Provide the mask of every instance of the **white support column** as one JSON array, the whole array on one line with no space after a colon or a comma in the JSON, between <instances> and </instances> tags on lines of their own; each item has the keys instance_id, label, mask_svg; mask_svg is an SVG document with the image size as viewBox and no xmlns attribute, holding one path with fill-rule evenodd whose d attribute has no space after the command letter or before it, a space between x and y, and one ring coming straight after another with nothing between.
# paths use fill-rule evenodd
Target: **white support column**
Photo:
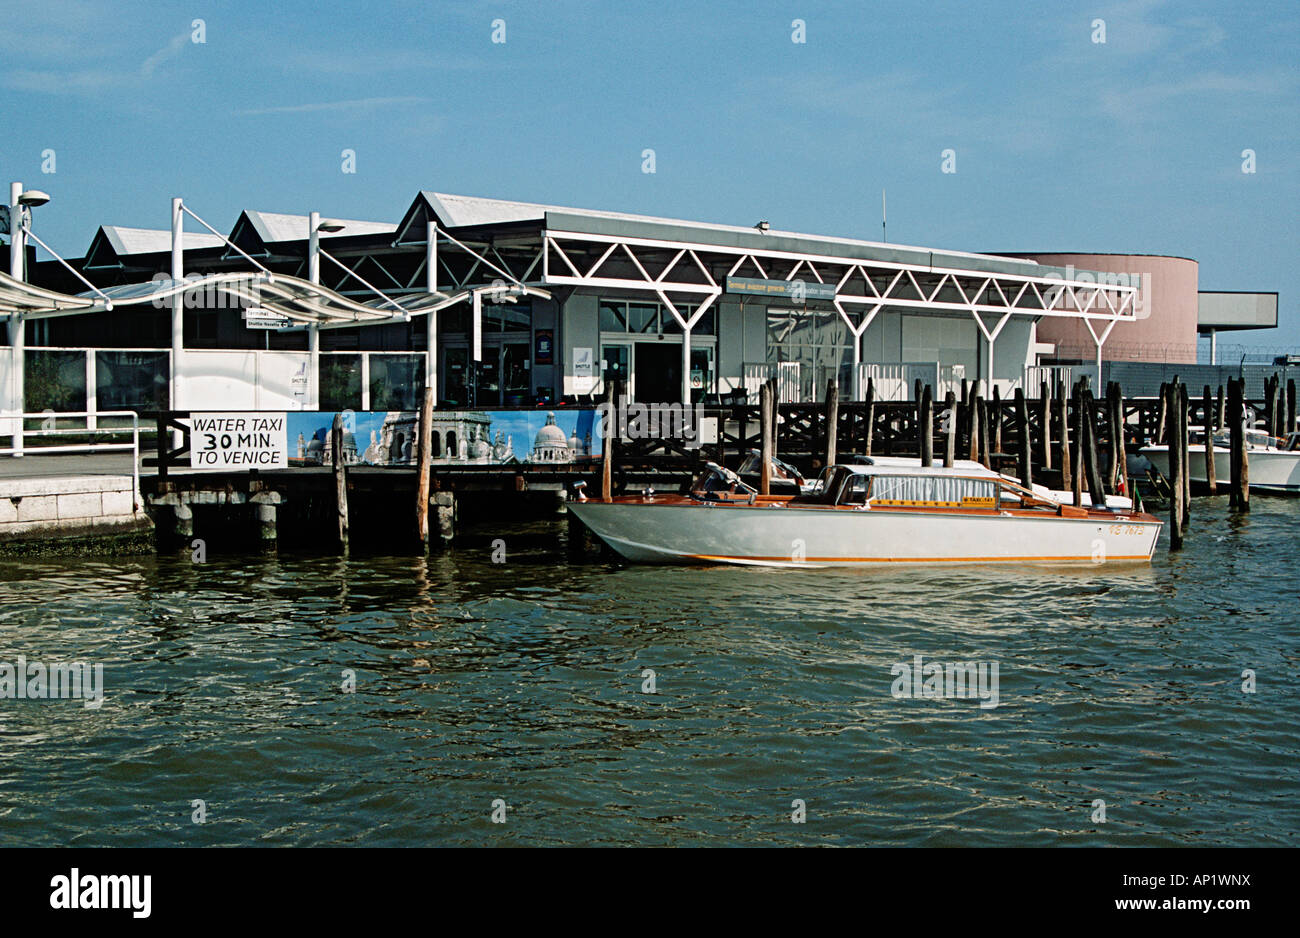
<instances>
[{"instance_id":1,"label":"white support column","mask_svg":"<svg viewBox=\"0 0 1300 938\"><path fill-rule=\"evenodd\" d=\"M987 366L985 376L985 396L991 400L993 390L994 350L995 340L995 336L991 335L987 338L986 346Z\"/></svg>"},{"instance_id":2,"label":"white support column","mask_svg":"<svg viewBox=\"0 0 1300 938\"><path fill-rule=\"evenodd\" d=\"M993 384L994 346L995 340L1011 317L1012 311L1006 312L991 331L987 328L980 312L972 307L971 312L979 330L986 340L987 356L987 369L981 377L983 396L987 399L991 398Z\"/></svg>"},{"instance_id":3,"label":"white support column","mask_svg":"<svg viewBox=\"0 0 1300 938\"><path fill-rule=\"evenodd\" d=\"M438 386L437 382L438 372L438 313L435 309L427 314L427 341L425 377L426 387L431 388L434 407L438 402ZM437 293L437 221L429 221L426 226L426 291L431 294Z\"/></svg>"},{"instance_id":4,"label":"white support column","mask_svg":"<svg viewBox=\"0 0 1300 938\"><path fill-rule=\"evenodd\" d=\"M90 347L86 352L85 372L86 380L86 392L87 430L97 430L97 418L94 413L98 410L97 401L97 351Z\"/></svg>"},{"instance_id":5,"label":"white support column","mask_svg":"<svg viewBox=\"0 0 1300 938\"><path fill-rule=\"evenodd\" d=\"M472 293L472 342L471 359L476 367L481 363L482 357L482 292L476 289Z\"/></svg>"},{"instance_id":6,"label":"white support column","mask_svg":"<svg viewBox=\"0 0 1300 938\"><path fill-rule=\"evenodd\" d=\"M689 322L683 330L682 361L682 405L690 406L691 401L690 373L691 351L691 332Z\"/></svg>"},{"instance_id":7,"label":"white support column","mask_svg":"<svg viewBox=\"0 0 1300 938\"><path fill-rule=\"evenodd\" d=\"M1209 331L1210 341L1210 365L1217 365L1217 332L1214 328Z\"/></svg>"},{"instance_id":8,"label":"white support column","mask_svg":"<svg viewBox=\"0 0 1300 938\"><path fill-rule=\"evenodd\" d=\"M183 350L184 297L183 292L174 294L171 300L171 393L170 410L181 409L184 401L181 362ZM172 198L171 279L178 282L184 279L183 240L183 199ZM182 438L180 431L174 431L174 442L177 447L181 446Z\"/></svg>"},{"instance_id":9,"label":"white support column","mask_svg":"<svg viewBox=\"0 0 1300 938\"><path fill-rule=\"evenodd\" d=\"M311 323L308 328L309 376L307 409L320 410L319 379L320 351L320 332L318 323ZM320 285L320 253L319 236L320 214L313 211L309 216L308 279L315 285Z\"/></svg>"},{"instance_id":10,"label":"white support column","mask_svg":"<svg viewBox=\"0 0 1300 938\"><path fill-rule=\"evenodd\" d=\"M1096 392L1101 393L1102 356L1103 346L1118 321L1114 319L1109 321L1099 337L1093 326L1091 317L1085 317L1084 322L1096 345L1096 381L1097 385Z\"/></svg>"},{"instance_id":11,"label":"white support column","mask_svg":"<svg viewBox=\"0 0 1300 938\"><path fill-rule=\"evenodd\" d=\"M853 332L853 357L851 379L851 387L852 401L862 401L863 390L860 386L861 347L862 333Z\"/></svg>"},{"instance_id":12,"label":"white support column","mask_svg":"<svg viewBox=\"0 0 1300 938\"><path fill-rule=\"evenodd\" d=\"M361 360L361 411L367 412L371 409L370 390L370 353L365 351L360 352Z\"/></svg>"},{"instance_id":13,"label":"white support column","mask_svg":"<svg viewBox=\"0 0 1300 938\"><path fill-rule=\"evenodd\" d=\"M16 457L21 457L24 440L22 414L25 410L25 316L16 312L9 317L8 333L11 350L11 373L12 399L18 416L14 423L12 442ZM22 229L21 182L12 182L9 204L10 218L10 275L17 280L23 280L25 247Z\"/></svg>"}]
</instances>

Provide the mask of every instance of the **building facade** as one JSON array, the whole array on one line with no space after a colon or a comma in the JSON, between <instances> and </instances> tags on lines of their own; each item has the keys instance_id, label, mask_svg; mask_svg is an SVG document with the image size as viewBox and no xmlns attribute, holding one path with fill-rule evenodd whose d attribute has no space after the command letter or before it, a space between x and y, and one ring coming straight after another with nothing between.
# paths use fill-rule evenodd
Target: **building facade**
<instances>
[{"instance_id":1,"label":"building facade","mask_svg":"<svg viewBox=\"0 0 1300 938\"><path fill-rule=\"evenodd\" d=\"M616 380L636 402L753 400L763 382L775 376L783 401L819 399L829 379L839 380L842 395L862 397L870 380L877 398L905 398L918 377L941 393L965 380L1005 393L1025 383L1044 352L1070 340L1096 358L1115 329L1142 328L1141 283L1121 282L1072 263L1082 256L1020 257L967 253L777 231L764 224L739 227L420 191L396 223L368 222L244 211L227 236L196 235L174 221L172 232L102 227L71 271L55 261L28 262L26 277L0 281L0 306L22 325L1 381L6 412L138 409L219 410L415 410L425 385L433 387L438 407L473 409L598 400ZM497 444L449 429L442 448Z\"/></svg>"}]
</instances>

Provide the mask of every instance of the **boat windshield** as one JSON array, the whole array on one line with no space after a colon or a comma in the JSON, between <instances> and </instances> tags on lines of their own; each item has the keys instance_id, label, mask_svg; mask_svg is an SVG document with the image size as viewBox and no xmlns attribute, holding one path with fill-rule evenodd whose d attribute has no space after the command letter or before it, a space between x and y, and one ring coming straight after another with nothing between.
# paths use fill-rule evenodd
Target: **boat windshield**
<instances>
[{"instance_id":1,"label":"boat windshield","mask_svg":"<svg viewBox=\"0 0 1300 938\"><path fill-rule=\"evenodd\" d=\"M729 470L714 463L710 462L692 484L691 494L711 501L728 500L727 496L742 494L747 498L755 494L757 490L742 481L739 476Z\"/></svg>"},{"instance_id":2,"label":"boat windshield","mask_svg":"<svg viewBox=\"0 0 1300 938\"><path fill-rule=\"evenodd\" d=\"M786 481L792 481L798 484L803 484L803 477L796 468L772 456L769 462L771 469L771 478ZM738 474L756 476L761 474L762 459L760 450L750 450L738 470Z\"/></svg>"},{"instance_id":3,"label":"boat windshield","mask_svg":"<svg viewBox=\"0 0 1300 938\"><path fill-rule=\"evenodd\" d=\"M980 508L996 507L1000 480L953 475L891 475L881 474L871 477L870 492L862 503L873 506ZM846 486L846 493L852 491Z\"/></svg>"}]
</instances>

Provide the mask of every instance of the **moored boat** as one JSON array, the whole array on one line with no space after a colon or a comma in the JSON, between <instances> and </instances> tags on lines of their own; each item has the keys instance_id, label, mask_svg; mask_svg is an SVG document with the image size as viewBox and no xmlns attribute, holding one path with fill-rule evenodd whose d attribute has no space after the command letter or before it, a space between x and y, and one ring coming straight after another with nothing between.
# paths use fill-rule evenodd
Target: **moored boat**
<instances>
[{"instance_id":1,"label":"moored boat","mask_svg":"<svg viewBox=\"0 0 1300 938\"><path fill-rule=\"evenodd\" d=\"M1300 494L1300 433L1292 433L1284 440L1273 437L1264 430L1246 429L1244 433L1249 469L1249 488L1276 493ZM1204 454L1205 436L1202 426L1192 426L1188 429L1189 475L1192 484L1207 485ZM1226 489L1230 484L1231 462L1229 430L1213 433L1212 441L1217 489ZM1169 473L1168 444L1154 444L1143 447L1140 451L1160 473L1167 477Z\"/></svg>"},{"instance_id":2,"label":"moored boat","mask_svg":"<svg viewBox=\"0 0 1300 938\"><path fill-rule=\"evenodd\" d=\"M810 490L801 495L761 496L734 473L711 462L686 495L621 496L604 502L580 498L569 507L598 537L627 560L648 563L709 563L787 566L857 566L896 563L1089 564L1150 561L1162 522L1130 507L1078 507L1062 503L1041 487L1027 488L974 462L948 467L920 467L919 460L872 457L861 464L828 466Z\"/></svg>"}]
</instances>

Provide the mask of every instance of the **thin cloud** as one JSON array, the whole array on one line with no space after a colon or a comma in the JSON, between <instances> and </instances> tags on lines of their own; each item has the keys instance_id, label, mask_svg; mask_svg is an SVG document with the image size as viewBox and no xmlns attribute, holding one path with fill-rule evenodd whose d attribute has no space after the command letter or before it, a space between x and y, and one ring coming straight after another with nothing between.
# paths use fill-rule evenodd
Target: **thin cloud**
<instances>
[{"instance_id":1,"label":"thin cloud","mask_svg":"<svg viewBox=\"0 0 1300 938\"><path fill-rule=\"evenodd\" d=\"M1260 100L1276 99L1288 94L1295 85L1294 76L1284 72L1261 73L1250 75L1231 75L1218 72L1209 72L1178 81L1150 83L1104 94L1101 103L1103 112L1121 121L1134 122L1146 120L1162 113L1177 100L1193 97L1199 107L1204 107L1208 98L1215 96L1234 96L1243 110L1247 104Z\"/></svg>"},{"instance_id":2,"label":"thin cloud","mask_svg":"<svg viewBox=\"0 0 1300 938\"><path fill-rule=\"evenodd\" d=\"M426 102L429 98L418 96L395 96L393 97L377 97L295 105L273 106L235 111L237 116L259 116L266 115L368 109L398 105Z\"/></svg>"},{"instance_id":3,"label":"thin cloud","mask_svg":"<svg viewBox=\"0 0 1300 938\"><path fill-rule=\"evenodd\" d=\"M159 64L169 59L177 57L185 46L190 40L191 35L188 30L172 38L167 45L152 55L143 62L140 69L141 74L145 77L150 77Z\"/></svg>"},{"instance_id":4,"label":"thin cloud","mask_svg":"<svg viewBox=\"0 0 1300 938\"><path fill-rule=\"evenodd\" d=\"M3 84L7 87L21 91L51 94L90 94L111 92L122 88L130 83L130 77L117 72L101 69L87 69L66 71L42 70L16 70L3 75Z\"/></svg>"}]
</instances>

